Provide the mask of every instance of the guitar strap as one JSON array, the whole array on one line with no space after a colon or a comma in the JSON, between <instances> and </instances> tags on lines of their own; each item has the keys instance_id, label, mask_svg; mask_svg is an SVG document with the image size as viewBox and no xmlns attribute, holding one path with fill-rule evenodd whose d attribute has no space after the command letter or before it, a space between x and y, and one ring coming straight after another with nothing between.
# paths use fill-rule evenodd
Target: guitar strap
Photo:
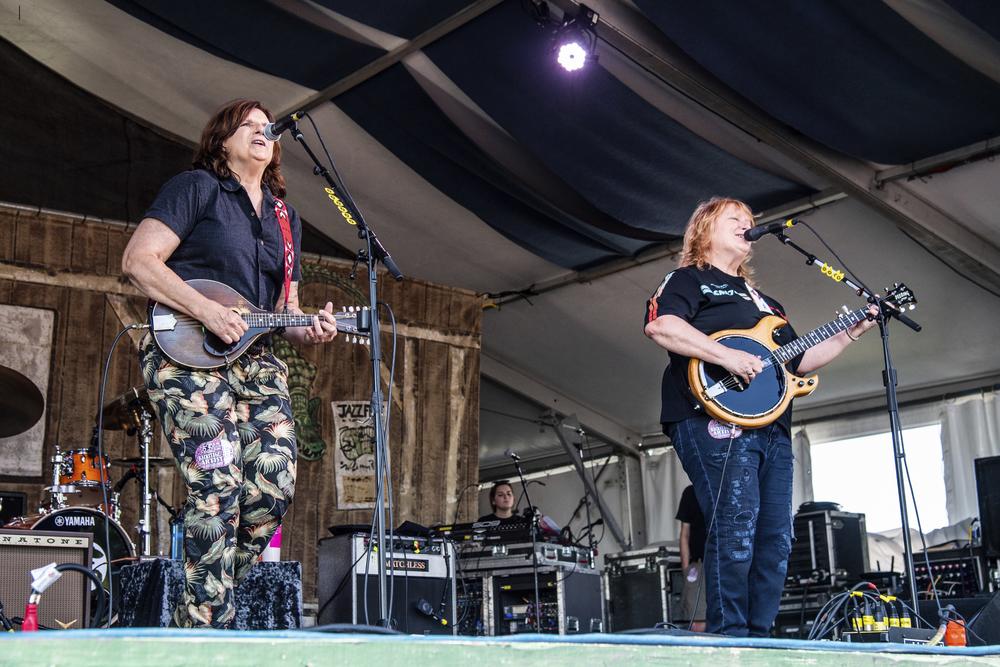
<instances>
[{"instance_id":1,"label":"guitar strap","mask_svg":"<svg viewBox=\"0 0 1000 667\"><path fill-rule=\"evenodd\" d=\"M278 220L283 242L284 295L285 307L287 308L289 297L290 286L293 270L295 257L294 246L290 225L290 219L286 205L280 198L274 197L274 210Z\"/></svg>"}]
</instances>

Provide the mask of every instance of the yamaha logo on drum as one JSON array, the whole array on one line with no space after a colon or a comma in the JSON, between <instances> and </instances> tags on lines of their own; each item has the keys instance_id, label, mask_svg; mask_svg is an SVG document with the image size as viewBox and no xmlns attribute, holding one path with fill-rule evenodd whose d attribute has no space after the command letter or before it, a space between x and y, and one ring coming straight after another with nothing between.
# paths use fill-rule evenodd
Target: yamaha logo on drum
<instances>
[{"instance_id":1,"label":"yamaha logo on drum","mask_svg":"<svg viewBox=\"0 0 1000 667\"><path fill-rule=\"evenodd\" d=\"M96 524L95 517L89 515L79 516L66 516L58 515L53 518L54 522L57 527L95 527Z\"/></svg>"}]
</instances>

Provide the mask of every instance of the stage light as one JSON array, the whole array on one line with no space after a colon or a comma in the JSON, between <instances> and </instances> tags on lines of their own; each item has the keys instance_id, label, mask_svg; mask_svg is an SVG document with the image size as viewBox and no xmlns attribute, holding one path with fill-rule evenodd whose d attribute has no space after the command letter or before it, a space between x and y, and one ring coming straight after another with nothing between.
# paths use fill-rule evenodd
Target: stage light
<instances>
[{"instance_id":1,"label":"stage light","mask_svg":"<svg viewBox=\"0 0 1000 667\"><path fill-rule=\"evenodd\" d=\"M575 41L562 43L558 48L557 61L564 69L571 72L581 69L586 65L587 59L587 52L579 42Z\"/></svg>"},{"instance_id":2,"label":"stage light","mask_svg":"<svg viewBox=\"0 0 1000 667\"><path fill-rule=\"evenodd\" d=\"M552 50L556 53L556 61L568 72L575 72L584 68L589 62L596 61L597 57L596 51L597 39L595 28L599 18L598 14L581 3L574 16L568 12L564 15L563 20L554 33Z\"/></svg>"}]
</instances>

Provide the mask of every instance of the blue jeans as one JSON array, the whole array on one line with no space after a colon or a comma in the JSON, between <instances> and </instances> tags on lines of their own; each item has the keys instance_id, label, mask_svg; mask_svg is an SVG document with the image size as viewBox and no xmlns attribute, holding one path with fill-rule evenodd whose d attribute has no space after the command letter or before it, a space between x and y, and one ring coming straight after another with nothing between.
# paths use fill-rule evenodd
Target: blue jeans
<instances>
[{"instance_id":1,"label":"blue jeans","mask_svg":"<svg viewBox=\"0 0 1000 667\"><path fill-rule=\"evenodd\" d=\"M757 429L746 429L736 438L715 438L708 432L709 418L695 417L667 426L666 431L692 483L708 529L704 564L707 607L706 611L707 631L734 636L768 636L779 606L791 547L793 457L789 435L784 428L775 424ZM713 525L712 518L716 497L718 504Z\"/></svg>"}]
</instances>

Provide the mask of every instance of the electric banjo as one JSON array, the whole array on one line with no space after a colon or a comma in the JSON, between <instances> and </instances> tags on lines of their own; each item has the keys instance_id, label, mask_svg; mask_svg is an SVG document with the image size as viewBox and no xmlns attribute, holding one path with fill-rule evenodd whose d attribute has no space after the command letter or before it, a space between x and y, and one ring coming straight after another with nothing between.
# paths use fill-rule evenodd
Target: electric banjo
<instances>
[{"instance_id":1,"label":"electric banjo","mask_svg":"<svg viewBox=\"0 0 1000 667\"><path fill-rule=\"evenodd\" d=\"M784 365L810 348L868 318L868 305L857 310L843 313L836 319L817 328L789 343L779 346L773 339L773 332L786 325L785 319L772 315L764 316L753 328L741 330L724 330L711 335L712 339L728 347L752 354L762 359L764 368L749 384L720 366L692 358L688 366L688 383L693 394L709 415L721 421L747 428L758 428L776 421L785 411L795 397L812 393L818 387L818 376L799 377L788 371ZM900 310L916 304L915 296L905 285L897 283L887 294L884 300L889 306Z\"/></svg>"}]
</instances>

